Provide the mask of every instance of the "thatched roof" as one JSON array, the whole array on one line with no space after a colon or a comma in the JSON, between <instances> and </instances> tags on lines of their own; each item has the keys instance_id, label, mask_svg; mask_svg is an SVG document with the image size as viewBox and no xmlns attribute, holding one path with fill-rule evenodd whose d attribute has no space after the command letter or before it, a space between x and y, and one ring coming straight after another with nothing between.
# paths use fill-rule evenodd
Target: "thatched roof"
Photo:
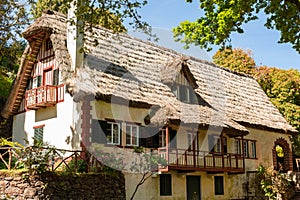
<instances>
[{"instance_id":1,"label":"thatched roof","mask_svg":"<svg viewBox=\"0 0 300 200\"><path fill-rule=\"evenodd\" d=\"M30 43L27 47L22 56L20 66L15 80L12 87L11 92L9 96L5 106L1 114L5 117L17 113L25 93L27 83L28 79L31 75L32 70L37 57L38 52L46 35L51 33L50 38L53 44L56 60L62 69L64 69L64 76L68 76L71 73L68 73L70 69L70 63L69 55L67 49L65 45L66 37L66 19L64 15L50 11L47 11L42 17L37 19L33 24L29 26L23 34L23 37Z\"/></svg>"},{"instance_id":2,"label":"thatched roof","mask_svg":"<svg viewBox=\"0 0 300 200\"><path fill-rule=\"evenodd\" d=\"M68 87L76 101L87 95L91 95L99 99L108 99L119 98L125 100L134 105L143 104L150 106L157 106L161 108L149 119L154 123L166 123L171 120L176 120L188 124L200 124L205 127L210 126L222 127L227 130L244 134L248 132L243 125L275 130L284 133L292 133L297 132L286 121L253 78L243 74L235 73L229 70L217 66L209 62L186 56L172 50L147 42L137 39L126 34L115 34L99 26L93 27L94 35L98 38L99 46L93 46L94 36L88 37L84 45L90 51L85 55L84 66L77 68L75 73L70 71L70 61L65 44L66 39L66 21L65 17L56 13L46 13L25 31L24 35L27 40L31 42L30 38L42 29L52 33L51 38L57 59L61 64ZM196 85L195 92L206 103L198 105L182 103L175 96L168 85L173 82L180 69L188 74ZM8 106L5 114L13 113L15 110Z\"/></svg>"}]
</instances>

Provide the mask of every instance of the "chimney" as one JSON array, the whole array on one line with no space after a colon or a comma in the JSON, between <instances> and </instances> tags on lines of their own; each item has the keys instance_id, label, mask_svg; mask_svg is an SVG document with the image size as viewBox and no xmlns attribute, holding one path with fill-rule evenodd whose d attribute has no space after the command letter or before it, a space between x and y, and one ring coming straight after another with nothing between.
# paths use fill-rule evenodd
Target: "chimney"
<instances>
[{"instance_id":1,"label":"chimney","mask_svg":"<svg viewBox=\"0 0 300 200\"><path fill-rule=\"evenodd\" d=\"M78 27L78 25L83 22L82 21L78 21L76 16L77 8L77 0L73 0L70 4L70 7L68 11L67 33L67 46L71 59L71 69L74 70L82 65L83 61L83 53L80 53L80 51L83 47L83 35L79 32Z\"/></svg>"}]
</instances>

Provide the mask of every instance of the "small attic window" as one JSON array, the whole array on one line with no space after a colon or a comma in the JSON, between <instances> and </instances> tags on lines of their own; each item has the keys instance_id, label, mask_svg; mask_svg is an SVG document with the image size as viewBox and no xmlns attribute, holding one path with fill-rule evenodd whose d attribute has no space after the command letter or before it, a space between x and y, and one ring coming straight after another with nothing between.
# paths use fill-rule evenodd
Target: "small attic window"
<instances>
[{"instance_id":1,"label":"small attic window","mask_svg":"<svg viewBox=\"0 0 300 200\"><path fill-rule=\"evenodd\" d=\"M52 42L49 37L47 40L46 38L46 50L49 50L53 48L52 43Z\"/></svg>"},{"instance_id":2,"label":"small attic window","mask_svg":"<svg viewBox=\"0 0 300 200\"><path fill-rule=\"evenodd\" d=\"M193 104L198 103L198 99L196 94L195 94L193 86L191 85L185 76L182 70L179 74L177 74L175 81L175 83L172 88L172 92L174 93L178 100L179 100L186 103L191 103Z\"/></svg>"}]
</instances>

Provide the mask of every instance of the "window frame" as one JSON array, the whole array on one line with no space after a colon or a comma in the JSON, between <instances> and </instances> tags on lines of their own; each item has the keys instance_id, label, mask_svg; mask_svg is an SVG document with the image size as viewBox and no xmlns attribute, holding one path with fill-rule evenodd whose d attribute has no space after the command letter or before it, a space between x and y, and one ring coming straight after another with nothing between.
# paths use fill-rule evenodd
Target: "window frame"
<instances>
[{"instance_id":1,"label":"window frame","mask_svg":"<svg viewBox=\"0 0 300 200\"><path fill-rule=\"evenodd\" d=\"M139 146L139 140L140 138L139 133L140 135L139 130L139 126L134 124L126 123L126 136L125 140L126 140L125 142L126 146ZM133 127L137 128L136 129L136 136L133 136L133 131L132 133ZM136 137L136 144L133 144L133 137ZM130 143L127 143L128 135L130 139ZM130 127L130 130L128 134L127 129L127 128Z\"/></svg>"},{"instance_id":2,"label":"window frame","mask_svg":"<svg viewBox=\"0 0 300 200\"><path fill-rule=\"evenodd\" d=\"M245 158L249 158L249 151L248 144L248 140L243 140L243 153Z\"/></svg>"},{"instance_id":3,"label":"window frame","mask_svg":"<svg viewBox=\"0 0 300 200\"><path fill-rule=\"evenodd\" d=\"M239 141L241 145L241 141L243 141L243 146L240 146L241 154L245 157L243 158L252 159L257 159L257 144L256 146L257 141L256 140L246 139L236 139L235 142L239 140ZM237 153L236 151L236 147L234 142L235 153Z\"/></svg>"},{"instance_id":4,"label":"window frame","mask_svg":"<svg viewBox=\"0 0 300 200\"><path fill-rule=\"evenodd\" d=\"M106 135L107 140L107 144L110 145L120 145L121 139L121 127L120 123L115 122L107 121L107 137ZM118 135L117 133L118 137L118 141L116 142L114 142L114 125L117 125L118 129L117 127ZM111 138L111 140L109 140L109 135Z\"/></svg>"},{"instance_id":5,"label":"window frame","mask_svg":"<svg viewBox=\"0 0 300 200\"><path fill-rule=\"evenodd\" d=\"M252 140L250 142L250 150L249 157L252 158L257 158L256 147L256 141Z\"/></svg>"},{"instance_id":6,"label":"window frame","mask_svg":"<svg viewBox=\"0 0 300 200\"><path fill-rule=\"evenodd\" d=\"M239 155L242 154L241 151L241 140L236 138L235 137L234 144L234 152Z\"/></svg>"},{"instance_id":7,"label":"window frame","mask_svg":"<svg viewBox=\"0 0 300 200\"><path fill-rule=\"evenodd\" d=\"M185 75L183 71L182 71L178 74L177 75L175 80L175 84L172 88L172 91L178 100L179 100L185 103L189 103L193 104L194 103L198 103L198 99L193 87L192 84L190 84Z\"/></svg>"},{"instance_id":8,"label":"window frame","mask_svg":"<svg viewBox=\"0 0 300 200\"><path fill-rule=\"evenodd\" d=\"M160 179L159 181L160 187L159 185L160 189L160 196L172 196L172 174L161 174L159 175Z\"/></svg>"}]
</instances>

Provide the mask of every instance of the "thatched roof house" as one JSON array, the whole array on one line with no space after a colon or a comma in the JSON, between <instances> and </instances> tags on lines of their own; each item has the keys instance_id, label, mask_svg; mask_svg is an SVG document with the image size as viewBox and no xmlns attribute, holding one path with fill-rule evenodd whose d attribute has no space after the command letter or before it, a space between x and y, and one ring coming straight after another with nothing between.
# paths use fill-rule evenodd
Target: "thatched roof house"
<instances>
[{"instance_id":1,"label":"thatched roof house","mask_svg":"<svg viewBox=\"0 0 300 200\"><path fill-rule=\"evenodd\" d=\"M49 11L27 28L23 35L28 40L29 44L24 53L19 71L7 103L2 113L6 117L17 112L25 91L27 81L31 74L38 50L45 35L49 34L52 41L57 63L62 70L62 77L69 91L73 96L76 102L86 95L92 95L97 99L111 99L115 98L133 106L143 106L147 107L158 106L158 111L149 119L154 123L164 123L170 120L186 123L198 124L204 127L211 126L221 127L242 134L247 134L246 126L272 130L283 133L295 133L295 130L286 121L253 78L247 75L233 72L217 66L212 63L183 55L172 50L147 42L137 39L126 34L115 34L99 26L95 26L93 30L99 42L98 47L93 45L93 37L91 36L84 42L84 48L90 50L84 56L84 66L71 70L71 62L67 47L67 24L66 17L56 12ZM181 70L185 73L199 100L200 104L187 104L179 101L171 90L172 83Z\"/></svg>"}]
</instances>

